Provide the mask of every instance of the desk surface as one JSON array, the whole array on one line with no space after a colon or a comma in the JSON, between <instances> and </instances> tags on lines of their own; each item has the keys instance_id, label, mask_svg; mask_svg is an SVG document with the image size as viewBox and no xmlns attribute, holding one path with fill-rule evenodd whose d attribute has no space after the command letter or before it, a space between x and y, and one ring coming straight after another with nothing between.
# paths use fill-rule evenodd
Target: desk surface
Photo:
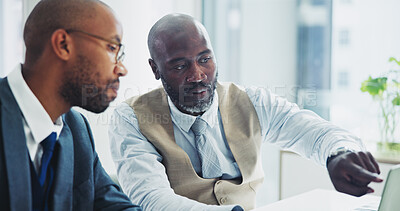
<instances>
[{"instance_id":1,"label":"desk surface","mask_svg":"<svg viewBox=\"0 0 400 211\"><path fill-rule=\"evenodd\" d=\"M371 195L367 195L360 197L355 197L335 191L329 190L316 189L293 197L291 197L259 208L252 211L351 211L355 208L359 207L366 204L371 204L377 206L379 205L380 197Z\"/></svg>"}]
</instances>

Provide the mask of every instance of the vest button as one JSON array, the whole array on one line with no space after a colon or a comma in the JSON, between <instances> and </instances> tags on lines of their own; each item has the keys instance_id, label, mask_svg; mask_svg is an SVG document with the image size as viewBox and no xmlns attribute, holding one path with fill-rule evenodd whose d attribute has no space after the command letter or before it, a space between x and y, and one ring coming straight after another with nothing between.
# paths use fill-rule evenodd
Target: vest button
<instances>
[{"instance_id":1,"label":"vest button","mask_svg":"<svg viewBox=\"0 0 400 211\"><path fill-rule=\"evenodd\" d=\"M224 204L226 201L226 197L222 197L220 200L220 204Z\"/></svg>"}]
</instances>

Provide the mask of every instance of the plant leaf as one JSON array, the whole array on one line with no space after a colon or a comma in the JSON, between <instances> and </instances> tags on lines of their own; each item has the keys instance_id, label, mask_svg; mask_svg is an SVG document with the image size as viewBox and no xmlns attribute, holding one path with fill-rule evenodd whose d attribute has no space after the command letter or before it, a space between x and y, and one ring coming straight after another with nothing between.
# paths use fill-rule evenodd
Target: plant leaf
<instances>
[{"instance_id":1,"label":"plant leaf","mask_svg":"<svg viewBox=\"0 0 400 211\"><path fill-rule=\"evenodd\" d=\"M399 106L400 104L400 96L398 95L392 100L392 104L395 106Z\"/></svg>"},{"instance_id":2,"label":"plant leaf","mask_svg":"<svg viewBox=\"0 0 400 211\"><path fill-rule=\"evenodd\" d=\"M373 96L378 95L382 95L382 93L386 90L387 86L387 77L372 78L370 75L369 78L366 80L362 82L361 89L362 92L367 92L371 95Z\"/></svg>"},{"instance_id":3,"label":"plant leaf","mask_svg":"<svg viewBox=\"0 0 400 211\"><path fill-rule=\"evenodd\" d=\"M389 62L395 61L400 67L400 61L399 61L395 58L394 57L390 57L389 60Z\"/></svg>"}]
</instances>

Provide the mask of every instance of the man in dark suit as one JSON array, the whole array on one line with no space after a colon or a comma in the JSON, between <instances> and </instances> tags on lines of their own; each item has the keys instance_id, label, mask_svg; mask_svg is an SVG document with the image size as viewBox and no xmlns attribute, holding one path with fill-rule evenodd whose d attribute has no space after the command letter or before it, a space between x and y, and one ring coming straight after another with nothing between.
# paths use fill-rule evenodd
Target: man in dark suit
<instances>
[{"instance_id":1,"label":"man in dark suit","mask_svg":"<svg viewBox=\"0 0 400 211\"><path fill-rule=\"evenodd\" d=\"M122 27L108 6L96 0L42 0L34 9L26 21L24 32L24 39L26 46L26 56L24 64L20 65L5 78L0 80L0 206L1 210L142 210L137 206L133 205L103 169L94 148L93 137L88 123L82 115L75 111L71 110L71 106L78 106L96 113L104 111L116 96L119 85L119 77L124 76L127 72L123 64Z\"/></svg>"}]
</instances>

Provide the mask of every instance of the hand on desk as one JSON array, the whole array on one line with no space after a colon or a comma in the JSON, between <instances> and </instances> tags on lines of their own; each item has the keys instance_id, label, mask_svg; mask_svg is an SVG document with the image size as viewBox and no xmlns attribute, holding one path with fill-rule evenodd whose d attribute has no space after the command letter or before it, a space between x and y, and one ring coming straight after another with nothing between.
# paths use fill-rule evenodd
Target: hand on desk
<instances>
[{"instance_id":1,"label":"hand on desk","mask_svg":"<svg viewBox=\"0 0 400 211\"><path fill-rule=\"evenodd\" d=\"M334 186L337 191L349 194L356 196L361 196L365 194L374 192L374 190L367 185L371 182L382 182L383 180L379 177L380 171L379 167L376 161L370 152L349 152L338 155L330 160L327 165L328 171L331 179Z\"/></svg>"}]
</instances>

